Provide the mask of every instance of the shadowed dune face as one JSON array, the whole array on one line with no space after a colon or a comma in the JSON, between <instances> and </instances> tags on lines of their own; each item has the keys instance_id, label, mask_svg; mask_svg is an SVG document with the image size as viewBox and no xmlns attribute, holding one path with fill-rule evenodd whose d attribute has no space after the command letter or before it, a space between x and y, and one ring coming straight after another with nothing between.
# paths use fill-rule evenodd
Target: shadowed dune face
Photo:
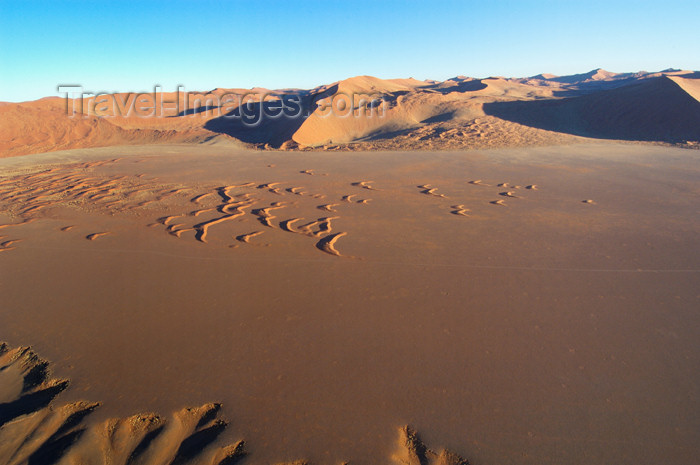
<instances>
[{"instance_id":1,"label":"shadowed dune face","mask_svg":"<svg viewBox=\"0 0 700 465\"><path fill-rule=\"evenodd\" d=\"M691 74L679 76L669 76L669 80L670 79L677 84L686 92L694 98L695 100L700 101L700 72L696 72Z\"/></svg>"},{"instance_id":2,"label":"shadowed dune face","mask_svg":"<svg viewBox=\"0 0 700 465\"><path fill-rule=\"evenodd\" d=\"M685 83L689 89L697 87L696 79L658 77L646 81L615 89L579 97L548 101L529 101L485 103L483 108L486 114L536 128L594 138L626 140L639 140L681 142L700 139L700 102L684 88Z\"/></svg>"},{"instance_id":3,"label":"shadowed dune face","mask_svg":"<svg viewBox=\"0 0 700 465\"><path fill-rule=\"evenodd\" d=\"M277 148L286 142L290 141L313 109L315 102L329 93L333 94L334 88L311 95L295 94L284 94L276 101L254 101L248 104L243 104L244 108L237 107L228 114L207 121L203 128L214 132L226 134L246 143ZM295 104L287 111L280 109L280 100L292 98Z\"/></svg>"},{"instance_id":4,"label":"shadowed dune face","mask_svg":"<svg viewBox=\"0 0 700 465\"><path fill-rule=\"evenodd\" d=\"M511 79L492 77L484 79L457 77L441 82L406 79L383 80L369 76L358 76L308 90L216 89L210 92L144 94L154 108L150 113L138 110L149 107L136 102L136 94L123 93L87 99L79 106L79 100L67 102L59 98L47 98L32 102L0 104L0 156L5 157L75 148L158 143L224 143L271 149L422 150L549 145L581 141L572 135L598 138L678 143L698 141L698 73L670 70L657 73L611 73L601 69L584 74L560 77L546 75ZM76 118L66 116L66 109L76 104Z\"/></svg>"},{"instance_id":5,"label":"shadowed dune face","mask_svg":"<svg viewBox=\"0 0 700 465\"><path fill-rule=\"evenodd\" d=\"M463 463L442 449L458 451L475 463L537 465L590 462L632 465L652 459L680 465L693 465L697 459L698 312L698 163L696 151L637 144L593 144L538 148L460 152L305 153L245 151L219 146L122 147L69 151L0 160L0 329L13 346L28 341L55 363L56 382L27 392L33 409L53 408L45 424L60 429L72 412L90 411L60 444L67 460L74 451L92 459L98 448L120 457L154 447L166 463L190 434L205 440L218 436L204 452L245 439L250 465L286 463L301 458L316 464ZM14 381L0 388L0 403L13 405L6 427L31 411L16 401L27 378L40 379L45 371L21 364L0 371ZM28 443L26 422L8 444ZM56 400L73 404L87 399L104 402L98 409L90 401L62 411ZM202 405L188 413L163 416L141 412L180 412L185 405ZM397 426L411 424L425 435L423 444L409 428L396 435ZM232 422L225 430L216 421L219 416Z\"/></svg>"}]
</instances>

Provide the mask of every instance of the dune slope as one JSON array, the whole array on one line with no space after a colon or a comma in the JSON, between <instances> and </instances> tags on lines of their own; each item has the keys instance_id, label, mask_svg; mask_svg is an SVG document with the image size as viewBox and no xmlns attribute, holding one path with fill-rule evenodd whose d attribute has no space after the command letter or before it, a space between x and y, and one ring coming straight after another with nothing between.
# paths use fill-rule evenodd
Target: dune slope
<instances>
[{"instance_id":1,"label":"dune slope","mask_svg":"<svg viewBox=\"0 0 700 465\"><path fill-rule=\"evenodd\" d=\"M686 89L696 89L697 80L681 78L658 77L619 88L582 96L559 100L498 102L484 104L484 111L492 116L536 128L594 138L677 142L700 139L700 102Z\"/></svg>"},{"instance_id":2,"label":"dune slope","mask_svg":"<svg viewBox=\"0 0 700 465\"><path fill-rule=\"evenodd\" d=\"M55 97L20 103L0 103L0 157L69 149L131 144L227 142L260 149L420 150L547 145L580 142L576 137L665 142L695 146L700 138L698 118L699 73L669 69L656 73L614 73L598 69L586 73L560 77L544 74L523 78L490 77L482 79L459 76L440 82L358 76L310 89L216 89L206 92L139 94L162 111L139 115L137 96L129 93L114 94L103 103L97 97L85 100L74 118L66 114L66 101ZM282 101L294 101L293 106L281 112L278 107Z\"/></svg>"}]
</instances>

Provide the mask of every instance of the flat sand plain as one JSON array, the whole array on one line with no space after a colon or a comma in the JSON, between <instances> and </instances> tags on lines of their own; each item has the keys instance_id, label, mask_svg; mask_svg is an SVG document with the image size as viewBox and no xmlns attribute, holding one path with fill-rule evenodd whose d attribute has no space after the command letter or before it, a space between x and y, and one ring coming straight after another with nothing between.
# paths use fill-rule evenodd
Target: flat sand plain
<instances>
[{"instance_id":1,"label":"flat sand plain","mask_svg":"<svg viewBox=\"0 0 700 465\"><path fill-rule=\"evenodd\" d=\"M83 399L104 402L88 421L154 411L167 415L186 406L222 401L222 414L230 423L220 441L245 440L250 454L245 463L269 464L305 458L315 464L389 464L400 426L411 423L432 448L449 448L476 464L694 464L700 450L700 152L644 145L598 143L569 146L450 152L261 152L214 146L137 146L74 150L0 160L0 336L11 345L29 344L52 364L55 375L72 379L62 401Z\"/></svg>"}]
</instances>

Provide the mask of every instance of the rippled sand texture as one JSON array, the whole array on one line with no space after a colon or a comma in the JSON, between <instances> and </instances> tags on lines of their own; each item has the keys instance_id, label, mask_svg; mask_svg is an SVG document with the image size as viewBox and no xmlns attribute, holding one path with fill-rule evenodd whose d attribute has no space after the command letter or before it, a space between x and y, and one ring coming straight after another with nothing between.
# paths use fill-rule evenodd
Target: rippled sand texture
<instances>
[{"instance_id":1,"label":"rippled sand texture","mask_svg":"<svg viewBox=\"0 0 700 465\"><path fill-rule=\"evenodd\" d=\"M463 464L452 450L476 464L672 463L694 465L698 451L700 286L698 151L601 142L558 147L446 152L260 152L220 146L137 146L67 151L0 159L0 329L9 346L3 349L1 455L6 463L38 463L59 453L66 463L133 463L181 463L238 463L269 465L305 460L314 464ZM20 345L26 343L52 362L54 378L46 374L46 365Z\"/></svg>"}]
</instances>

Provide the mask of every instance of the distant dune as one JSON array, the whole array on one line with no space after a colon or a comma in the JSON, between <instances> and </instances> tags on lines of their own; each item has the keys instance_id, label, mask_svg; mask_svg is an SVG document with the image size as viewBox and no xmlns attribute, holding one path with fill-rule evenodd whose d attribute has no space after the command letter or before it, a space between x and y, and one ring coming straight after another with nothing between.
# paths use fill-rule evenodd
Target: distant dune
<instances>
[{"instance_id":1,"label":"distant dune","mask_svg":"<svg viewBox=\"0 0 700 465\"><path fill-rule=\"evenodd\" d=\"M67 116L65 99L55 97L20 103L0 103L0 156L4 157L66 149L131 144L225 142L244 144L254 148L289 149L344 149L359 150L446 149L546 145L577 142L579 137L659 142L695 146L700 139L700 73L671 69L658 72L615 73L598 69L585 73L567 76L544 74L523 78L492 77L481 79L459 76L443 81L420 81L412 78L385 80L370 76L358 76L308 90L227 89L221 88L188 96L172 93L156 93L153 101L179 108L173 113L146 117L130 112L117 111L123 106L133 109L135 95L118 93L106 104L87 99L75 118ZM224 95L246 96L251 102L221 102ZM288 99L294 102L292 113L284 114L278 108Z\"/></svg>"},{"instance_id":2,"label":"distant dune","mask_svg":"<svg viewBox=\"0 0 700 465\"><path fill-rule=\"evenodd\" d=\"M0 156L4 157L77 148L156 143L163 142L190 142L201 143L212 139L218 135L200 128L150 128L146 126L148 120L141 119L140 124L147 127L128 127L126 119L91 116L69 117L65 111L65 102L56 98L45 102L41 101L19 104L7 103L0 105ZM36 105L40 102L44 105Z\"/></svg>"},{"instance_id":3,"label":"distant dune","mask_svg":"<svg viewBox=\"0 0 700 465\"><path fill-rule=\"evenodd\" d=\"M695 78L661 76L640 81L618 88L596 92L588 95L558 100L539 100L486 103L483 109L487 114L531 127L595 138L676 142L700 140L700 102L697 97L699 81Z\"/></svg>"}]
</instances>

